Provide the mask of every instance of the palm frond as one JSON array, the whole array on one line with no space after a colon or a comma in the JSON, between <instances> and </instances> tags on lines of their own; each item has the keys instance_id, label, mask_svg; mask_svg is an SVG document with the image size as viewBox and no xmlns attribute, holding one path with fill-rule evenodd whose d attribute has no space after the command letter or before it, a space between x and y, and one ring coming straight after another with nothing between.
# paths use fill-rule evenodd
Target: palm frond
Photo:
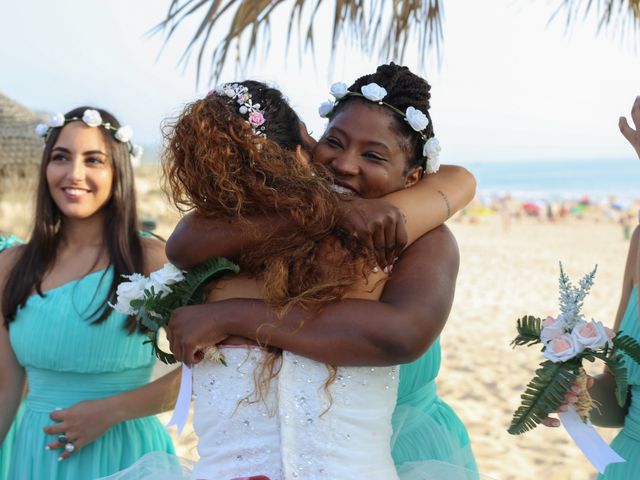
<instances>
[{"instance_id":1,"label":"palm frond","mask_svg":"<svg viewBox=\"0 0 640 480\"><path fill-rule=\"evenodd\" d=\"M534 428L551 413L559 407L571 385L576 378L580 368L580 363L576 361L554 363L550 361L544 361L540 366L534 378L530 381L521 397L522 401L520 407L515 411L508 433L515 435L521 434Z\"/></svg>"},{"instance_id":2,"label":"palm frond","mask_svg":"<svg viewBox=\"0 0 640 480\"><path fill-rule=\"evenodd\" d=\"M610 30L617 34L624 36L627 30L637 33L640 23L640 0L562 0L558 8L552 17L552 20L562 12L564 13L565 17L566 26L569 27L581 19L586 18L594 9L598 18L598 22L597 27L598 31Z\"/></svg>"},{"instance_id":3,"label":"palm frond","mask_svg":"<svg viewBox=\"0 0 640 480\"><path fill-rule=\"evenodd\" d=\"M200 21L180 60L184 64L189 61L190 55L197 51L196 69L199 80L206 51L210 56L210 82L216 80L235 49L235 64L245 64L253 58L258 42L262 39L268 44L271 35L270 20L286 6L285 0L172 0L164 20L150 30L151 34L164 33L164 45L172 38L177 28L191 18L200 15ZM433 46L438 52L443 36L442 26L443 14L442 0L396 0L389 2L378 0L336 0L333 13L333 27L330 37L332 58L342 37L346 36L366 54L376 54L384 61L403 61L409 39L415 34L418 41L418 51L421 57L425 56L428 49ZM329 8L323 0L294 0L288 15L289 23L285 38L288 49L295 25L300 49L310 48L313 53L317 35L314 27L318 21L318 13ZM302 25L305 20L307 24L304 37ZM222 28L226 28L226 33L218 34Z\"/></svg>"},{"instance_id":4,"label":"palm frond","mask_svg":"<svg viewBox=\"0 0 640 480\"><path fill-rule=\"evenodd\" d=\"M614 355L607 357L605 361L606 365L613 375L615 379L616 385L615 393L618 404L622 407L626 404L628 386L627 377L627 372L623 356L614 354Z\"/></svg>"},{"instance_id":5,"label":"palm frond","mask_svg":"<svg viewBox=\"0 0 640 480\"><path fill-rule=\"evenodd\" d=\"M613 340L614 346L626 354L633 359L636 363L640 364L640 343L630 336L624 335L623 336L621 331Z\"/></svg>"},{"instance_id":6,"label":"palm frond","mask_svg":"<svg viewBox=\"0 0 640 480\"><path fill-rule=\"evenodd\" d=\"M517 320L517 327L518 334L515 339L511 343L512 347L524 345L530 346L541 342L540 335L542 328L542 319L528 315Z\"/></svg>"}]
</instances>

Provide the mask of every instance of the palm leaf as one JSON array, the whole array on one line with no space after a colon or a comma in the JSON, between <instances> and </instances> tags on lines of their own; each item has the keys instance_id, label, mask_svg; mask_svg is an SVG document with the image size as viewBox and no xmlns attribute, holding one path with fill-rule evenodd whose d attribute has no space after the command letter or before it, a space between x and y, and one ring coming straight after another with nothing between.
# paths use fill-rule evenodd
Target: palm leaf
<instances>
[{"instance_id":1,"label":"palm leaf","mask_svg":"<svg viewBox=\"0 0 640 480\"><path fill-rule=\"evenodd\" d=\"M176 292L182 306L202 303L204 301L203 288L216 277L226 273L239 273L239 267L228 259L221 257L206 261L186 273L184 280L179 283Z\"/></svg>"},{"instance_id":2,"label":"palm leaf","mask_svg":"<svg viewBox=\"0 0 640 480\"><path fill-rule=\"evenodd\" d=\"M540 335L542 328L542 322L540 318L534 317L529 315L517 320L517 328L518 334L515 339L511 343L512 347L525 345L530 346L541 342Z\"/></svg>"},{"instance_id":3,"label":"palm leaf","mask_svg":"<svg viewBox=\"0 0 640 480\"><path fill-rule=\"evenodd\" d=\"M324 0L295 0L289 13L283 11L285 0L172 0L165 19L151 29L150 33L164 33L166 45L178 27L194 16L201 18L190 41L186 46L180 62L186 64L193 52L197 51L196 69L199 80L205 53L210 50L210 81L216 80L234 50L236 64L245 64L255 56L256 46L262 38L267 46L271 37L270 21L273 16L283 14L290 19L285 39L288 49L294 27L297 26L299 50L309 48L314 49L316 34L314 27L318 22L318 13L329 8ZM441 0L396 0L389 2L378 0L335 0L331 41L332 58L341 39L344 35L366 54L376 53L384 61L392 60L403 61L409 39L415 34L418 41L418 50L421 57L425 56L429 47L434 46L438 52L443 35L442 28L443 9ZM303 38L303 20L307 23L304 46L299 45ZM222 26L227 26L226 34L218 34Z\"/></svg>"},{"instance_id":4,"label":"palm leaf","mask_svg":"<svg viewBox=\"0 0 640 480\"><path fill-rule=\"evenodd\" d=\"M577 377L580 366L579 361L574 361L554 363L550 361L546 361L540 364L541 368L536 371L536 376L529 382L524 393L521 397L522 401L520 407L515 411L508 433L515 435L521 434L532 429L560 406L567 391L571 386L571 382Z\"/></svg>"},{"instance_id":5,"label":"palm leaf","mask_svg":"<svg viewBox=\"0 0 640 480\"><path fill-rule=\"evenodd\" d=\"M552 17L552 20L563 11L565 15L565 20L567 28L574 24L580 19L585 19L595 8L598 18L598 23L597 30L602 31L608 29L622 36L629 30L636 34L640 25L640 0L562 0L560 5Z\"/></svg>"},{"instance_id":6,"label":"palm leaf","mask_svg":"<svg viewBox=\"0 0 640 480\"><path fill-rule=\"evenodd\" d=\"M614 376L616 384L615 394L618 404L622 407L626 404L628 386L627 379L627 373L623 355L615 355L615 354L606 358L605 362L608 368Z\"/></svg>"},{"instance_id":7,"label":"palm leaf","mask_svg":"<svg viewBox=\"0 0 640 480\"><path fill-rule=\"evenodd\" d=\"M627 335L622 335L621 331L613 340L614 346L626 354L637 363L640 364L640 343L633 338Z\"/></svg>"}]
</instances>

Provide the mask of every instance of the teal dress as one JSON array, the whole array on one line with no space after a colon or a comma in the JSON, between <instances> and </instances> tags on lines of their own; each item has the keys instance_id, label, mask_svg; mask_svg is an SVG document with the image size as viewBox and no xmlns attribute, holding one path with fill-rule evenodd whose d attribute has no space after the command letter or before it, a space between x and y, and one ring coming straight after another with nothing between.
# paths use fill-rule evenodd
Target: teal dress
<instances>
[{"instance_id":1,"label":"teal dress","mask_svg":"<svg viewBox=\"0 0 640 480\"><path fill-rule=\"evenodd\" d=\"M123 326L127 317L114 311L103 324L93 324L87 318L105 299L113 274L111 268L88 275L46 292L45 298L33 294L10 325L10 341L20 364L25 368L29 389L25 402L25 411L16 436L10 468L9 478L43 480L66 479L86 480L108 475L127 468L143 455L151 451L174 452L172 443L166 431L155 416L135 419L119 423L91 443L63 461L56 461L61 451L46 451L45 446L57 438L43 433L43 428L53 423L48 415L57 408L67 408L81 401L105 398L139 387L149 382L155 359L148 344L142 345L147 337L137 333L129 335Z\"/></svg>"},{"instance_id":2,"label":"teal dress","mask_svg":"<svg viewBox=\"0 0 640 480\"><path fill-rule=\"evenodd\" d=\"M428 462L460 467L459 473L465 471L455 478L473 479L477 477L477 466L473 455L467 430L457 415L438 395L435 382L441 364L441 348L439 338L430 349L420 358L412 363L400 366L400 380L397 405L393 417L392 455L399 473L411 470L421 463Z\"/></svg>"},{"instance_id":3,"label":"teal dress","mask_svg":"<svg viewBox=\"0 0 640 480\"><path fill-rule=\"evenodd\" d=\"M17 427L24 411L24 405L21 405L11 426L9 431L7 433L4 440L0 446L0 480L6 480L8 474L10 459L12 455L13 448ZM17 237L13 235L6 236L0 235L0 252L15 245L22 243L22 241Z\"/></svg>"},{"instance_id":4,"label":"teal dress","mask_svg":"<svg viewBox=\"0 0 640 480\"><path fill-rule=\"evenodd\" d=\"M599 475L598 480L626 480L640 478L640 366L626 357L626 364L628 376L628 383L630 387L631 402L628 413L625 418L624 427L611 443L611 447L627 461L624 463L610 464L606 469L604 475ZM640 341L640 318L638 314L638 295L637 286L634 286L629 299L628 305L621 323L620 330L626 334Z\"/></svg>"}]
</instances>

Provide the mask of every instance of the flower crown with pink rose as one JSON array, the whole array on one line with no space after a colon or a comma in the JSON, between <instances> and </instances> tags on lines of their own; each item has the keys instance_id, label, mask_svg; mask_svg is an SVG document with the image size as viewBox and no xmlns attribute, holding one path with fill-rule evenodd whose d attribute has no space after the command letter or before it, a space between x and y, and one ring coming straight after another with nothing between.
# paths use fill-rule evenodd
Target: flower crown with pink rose
<instances>
[{"instance_id":1,"label":"flower crown with pink rose","mask_svg":"<svg viewBox=\"0 0 640 480\"><path fill-rule=\"evenodd\" d=\"M114 139L121 143L127 143L131 161L134 166L139 165L144 149L140 146L132 143L133 129L128 125L117 127L113 126L110 122L104 122L99 111L92 109L86 109L83 113L83 117L66 117L61 113L57 113L51 116L48 122L38 124L35 129L35 133L46 140L54 128L61 128L70 123L76 121L83 121L87 126L96 128L101 127L108 131L112 135Z\"/></svg>"},{"instance_id":2,"label":"flower crown with pink rose","mask_svg":"<svg viewBox=\"0 0 640 480\"><path fill-rule=\"evenodd\" d=\"M226 83L218 86L207 94L207 96L214 94L219 96L226 97L236 101L239 106L239 113L242 115L247 115L247 121L252 127L254 134L266 138L265 127L266 119L259 103L253 103L252 96L246 86L234 83Z\"/></svg>"},{"instance_id":3,"label":"flower crown with pink rose","mask_svg":"<svg viewBox=\"0 0 640 480\"><path fill-rule=\"evenodd\" d=\"M411 106L404 112L383 100L387 95L387 90L375 83L370 83L361 87L361 92L355 92L349 91L345 83L341 82L336 82L330 88L330 94L335 97L335 101L326 101L321 104L319 108L319 113L322 118L331 118L333 111L343 98L352 97L360 97L385 107L389 109L406 121L410 126L420 137L424 143L423 147L422 156L426 159L425 164L425 170L427 174L436 173L439 169L440 165L439 156L441 151L441 147L438 140L435 136L427 137L426 129L429 124L429 120L425 113Z\"/></svg>"}]
</instances>

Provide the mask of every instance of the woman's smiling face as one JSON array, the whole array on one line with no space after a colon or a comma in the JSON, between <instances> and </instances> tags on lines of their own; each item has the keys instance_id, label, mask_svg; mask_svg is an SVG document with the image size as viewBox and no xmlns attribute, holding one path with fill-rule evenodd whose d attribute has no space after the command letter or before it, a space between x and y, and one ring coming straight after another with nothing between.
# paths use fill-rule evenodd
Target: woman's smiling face
<instances>
[{"instance_id":1,"label":"woman's smiling face","mask_svg":"<svg viewBox=\"0 0 640 480\"><path fill-rule=\"evenodd\" d=\"M315 162L323 165L332 172L338 193L350 193L366 198L377 198L392 192L412 185L420 179L422 172L421 167L414 167L408 170L408 153L401 146L397 128L393 122L397 122L392 113L384 108L364 101L351 101L337 112L329 124L326 131L314 149L313 156Z\"/></svg>"},{"instance_id":2,"label":"woman's smiling face","mask_svg":"<svg viewBox=\"0 0 640 480\"><path fill-rule=\"evenodd\" d=\"M46 168L46 178L51 197L64 216L77 219L88 218L97 212L104 206L111 196L113 180L113 170L106 143L101 129L87 126L83 122L77 121L64 126L51 152Z\"/></svg>"}]
</instances>

